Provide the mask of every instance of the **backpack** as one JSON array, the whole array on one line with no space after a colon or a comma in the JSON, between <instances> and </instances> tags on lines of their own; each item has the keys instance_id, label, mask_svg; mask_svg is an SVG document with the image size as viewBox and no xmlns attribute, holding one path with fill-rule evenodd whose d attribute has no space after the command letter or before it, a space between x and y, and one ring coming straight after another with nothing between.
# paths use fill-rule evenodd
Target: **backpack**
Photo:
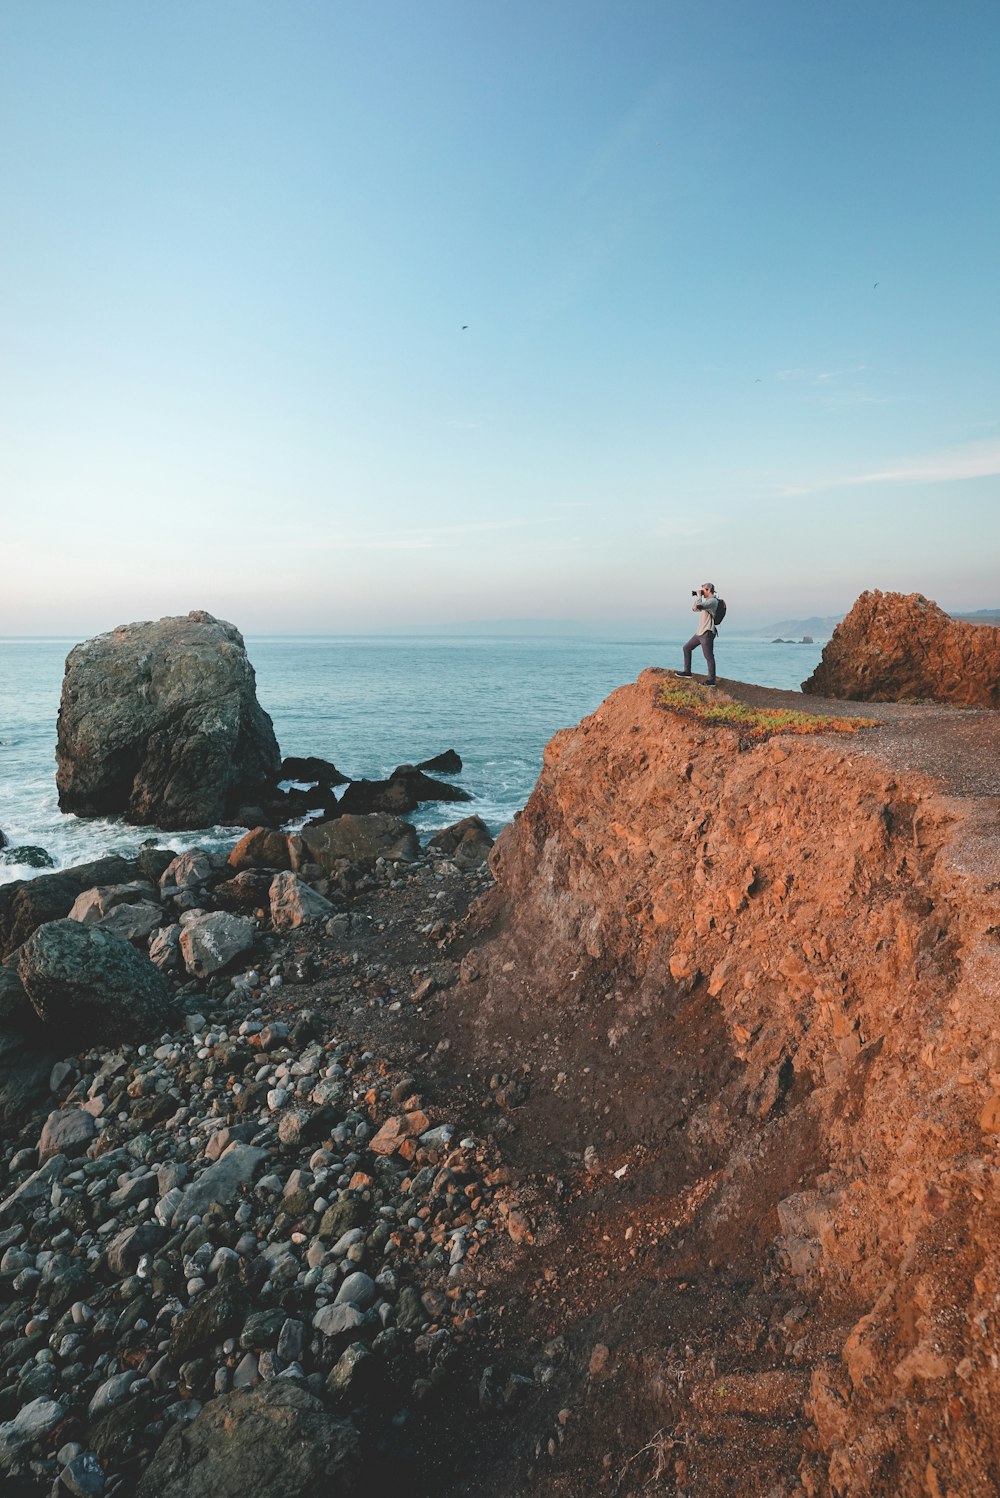
<instances>
[{"instance_id":1,"label":"backpack","mask_svg":"<svg viewBox=\"0 0 1000 1498\"><path fill-rule=\"evenodd\" d=\"M727 606L725 600L720 597L717 600L717 607L714 617L714 623L716 627L725 619L727 611Z\"/></svg>"}]
</instances>

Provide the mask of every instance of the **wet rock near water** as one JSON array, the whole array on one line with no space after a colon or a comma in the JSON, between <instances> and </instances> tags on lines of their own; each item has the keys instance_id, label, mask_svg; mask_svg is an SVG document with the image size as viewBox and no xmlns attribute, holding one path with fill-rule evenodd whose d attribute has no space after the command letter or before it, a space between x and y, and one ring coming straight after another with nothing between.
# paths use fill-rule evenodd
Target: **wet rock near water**
<instances>
[{"instance_id":1,"label":"wet rock near water","mask_svg":"<svg viewBox=\"0 0 1000 1498\"><path fill-rule=\"evenodd\" d=\"M350 784L337 803L341 814L361 814L379 812L401 815L412 812L419 804L429 801L459 802L472 800L470 793L458 787L432 778L414 766L400 766L384 781L357 780Z\"/></svg>"},{"instance_id":2,"label":"wet rock near water","mask_svg":"<svg viewBox=\"0 0 1000 1498\"><path fill-rule=\"evenodd\" d=\"M186 616L124 626L74 647L67 660L58 721L57 778L60 808L86 816L122 815L130 822L173 828L197 828L223 821L233 808L274 786L281 760L270 719L257 702L254 675L239 630L201 610Z\"/></svg>"},{"instance_id":3,"label":"wet rock near water","mask_svg":"<svg viewBox=\"0 0 1000 1498\"><path fill-rule=\"evenodd\" d=\"M35 845L7 846L0 842L0 864L9 865L21 865L33 868L54 868L54 861L45 849Z\"/></svg>"},{"instance_id":4,"label":"wet rock near water","mask_svg":"<svg viewBox=\"0 0 1000 1498\"><path fill-rule=\"evenodd\" d=\"M327 786L335 786L349 783L349 777L342 775L334 764L320 757L310 756L303 757L291 756L283 759L281 765L281 776L283 780L317 783Z\"/></svg>"}]
</instances>

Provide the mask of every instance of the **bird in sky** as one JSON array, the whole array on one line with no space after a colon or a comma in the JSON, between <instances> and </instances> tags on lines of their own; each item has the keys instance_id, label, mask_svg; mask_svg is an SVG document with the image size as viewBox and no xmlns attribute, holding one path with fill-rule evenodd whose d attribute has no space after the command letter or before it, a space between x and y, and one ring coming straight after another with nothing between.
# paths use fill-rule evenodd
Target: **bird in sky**
<instances>
[{"instance_id":1,"label":"bird in sky","mask_svg":"<svg viewBox=\"0 0 1000 1498\"><path fill-rule=\"evenodd\" d=\"M877 282L873 284L873 289L877 289L877 287L881 283Z\"/></svg>"},{"instance_id":2,"label":"bird in sky","mask_svg":"<svg viewBox=\"0 0 1000 1498\"><path fill-rule=\"evenodd\" d=\"M466 331L469 325L462 325L462 329L460 330Z\"/></svg>"}]
</instances>

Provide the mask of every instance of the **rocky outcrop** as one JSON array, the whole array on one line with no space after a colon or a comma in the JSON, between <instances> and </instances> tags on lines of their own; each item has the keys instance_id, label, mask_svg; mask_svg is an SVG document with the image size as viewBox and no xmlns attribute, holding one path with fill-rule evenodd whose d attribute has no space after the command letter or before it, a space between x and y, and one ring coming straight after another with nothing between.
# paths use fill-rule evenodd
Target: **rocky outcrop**
<instances>
[{"instance_id":1,"label":"rocky outcrop","mask_svg":"<svg viewBox=\"0 0 1000 1498\"><path fill-rule=\"evenodd\" d=\"M356 780L349 785L338 803L339 814L367 814L379 812L395 815L402 815L413 812L421 802L433 801L462 802L472 800L470 793L458 787L433 779L414 766L404 765L396 768L387 780L379 781Z\"/></svg>"},{"instance_id":2,"label":"rocky outcrop","mask_svg":"<svg viewBox=\"0 0 1000 1498\"><path fill-rule=\"evenodd\" d=\"M198 828L221 822L234 807L272 789L279 772L280 756L271 721L256 700L254 673L238 629L198 610L186 616L124 626L75 647L67 659L58 723L57 778L60 808L85 816L123 815L129 822L175 828Z\"/></svg>"},{"instance_id":3,"label":"rocky outcrop","mask_svg":"<svg viewBox=\"0 0 1000 1498\"><path fill-rule=\"evenodd\" d=\"M499 883L490 918L502 933L463 969L462 1009L472 1010L484 1059L516 1051L537 1061L546 1140L564 1139L583 1156L608 1184L587 1191L587 1216L604 1210L606 1252L626 1265L608 1298L605 1326L651 1327L676 1348L656 1357L657 1334L634 1354L626 1331L614 1352L618 1398L628 1397L634 1451L669 1422L684 1434L685 1491L769 1491L762 1473L737 1470L766 1414L770 1433L799 1428L783 1469L811 1495L991 1491L1000 1456L993 1412L1000 1345L996 1141L1000 1133L1000 1046L995 1023L1000 961L995 802L946 799L927 778L890 768L876 730L869 739L776 737L742 752L736 732L676 716L658 703L661 673L648 672L548 745L540 780L522 815L500 835L490 861ZM633 1297L628 1254L648 1275ZM654 1286L665 1274L683 1282L684 1297ZM603 1403L595 1395L579 1418L600 1422Z\"/></svg>"},{"instance_id":4,"label":"rocky outcrop","mask_svg":"<svg viewBox=\"0 0 1000 1498\"><path fill-rule=\"evenodd\" d=\"M448 749L440 754L417 764L416 768L421 771L425 771L431 774L456 774L461 773L463 766L462 759L454 749Z\"/></svg>"},{"instance_id":5,"label":"rocky outcrop","mask_svg":"<svg viewBox=\"0 0 1000 1498\"><path fill-rule=\"evenodd\" d=\"M290 756L281 761L281 779L309 783L317 783L327 786L335 786L348 783L349 777L343 775L332 762L316 756Z\"/></svg>"},{"instance_id":6,"label":"rocky outcrop","mask_svg":"<svg viewBox=\"0 0 1000 1498\"><path fill-rule=\"evenodd\" d=\"M0 863L15 866L21 866L41 869L54 867L54 861L45 849L35 845L11 846L0 845Z\"/></svg>"},{"instance_id":7,"label":"rocky outcrop","mask_svg":"<svg viewBox=\"0 0 1000 1498\"><path fill-rule=\"evenodd\" d=\"M804 693L860 701L892 701L925 700L973 707L1000 708L1000 628L957 621L920 594L883 593L877 590L863 593L829 639L815 672L801 685Z\"/></svg>"}]
</instances>

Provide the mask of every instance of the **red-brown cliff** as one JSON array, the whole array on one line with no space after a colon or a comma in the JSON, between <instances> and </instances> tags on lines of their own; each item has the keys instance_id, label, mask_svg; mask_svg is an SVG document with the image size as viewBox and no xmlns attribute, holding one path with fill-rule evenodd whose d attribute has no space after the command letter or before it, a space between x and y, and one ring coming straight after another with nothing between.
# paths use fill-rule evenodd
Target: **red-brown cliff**
<instances>
[{"instance_id":1,"label":"red-brown cliff","mask_svg":"<svg viewBox=\"0 0 1000 1498\"><path fill-rule=\"evenodd\" d=\"M864 592L834 632L813 675L801 685L805 693L854 700L884 701L927 700L965 706L1000 708L1000 629L987 625L975 625L954 619L922 595L874 591Z\"/></svg>"},{"instance_id":2,"label":"red-brown cliff","mask_svg":"<svg viewBox=\"0 0 1000 1498\"><path fill-rule=\"evenodd\" d=\"M685 720L659 704L662 673L649 671L549 744L534 795L494 848L493 931L464 971L454 1015L466 1014L468 1057L499 1063L517 1082L521 1131L545 1142L553 1173L539 1196L526 1316L540 1342L559 1331L567 1343L560 1397L573 1411L564 1448L537 1469L530 1492L656 1491L879 1495L991 1493L1000 1489L1000 1255L1000 1030L1000 892L996 800L947 797L930 777L900 767L899 734L779 736L745 751L733 730Z\"/></svg>"}]
</instances>

